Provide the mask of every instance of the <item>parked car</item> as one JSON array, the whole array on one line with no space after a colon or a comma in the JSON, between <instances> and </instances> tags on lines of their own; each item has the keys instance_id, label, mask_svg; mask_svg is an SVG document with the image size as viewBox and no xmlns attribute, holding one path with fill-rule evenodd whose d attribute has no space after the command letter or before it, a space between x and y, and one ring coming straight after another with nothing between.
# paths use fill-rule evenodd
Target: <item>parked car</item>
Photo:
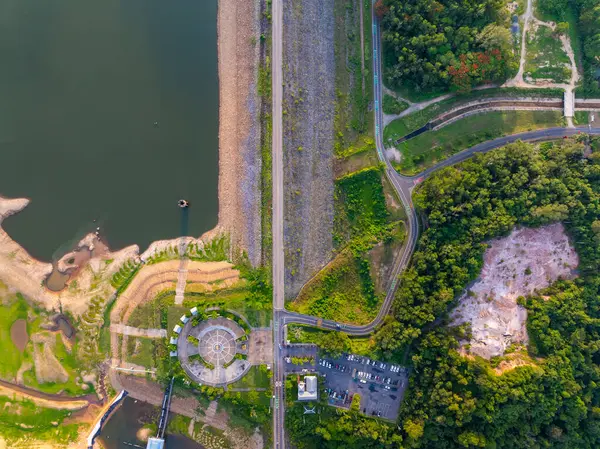
<instances>
[{"instance_id":1,"label":"parked car","mask_svg":"<svg viewBox=\"0 0 600 449\"><path fill-rule=\"evenodd\" d=\"M362 379L359 381L364 384L368 383L365 381L367 380Z\"/></svg>"}]
</instances>

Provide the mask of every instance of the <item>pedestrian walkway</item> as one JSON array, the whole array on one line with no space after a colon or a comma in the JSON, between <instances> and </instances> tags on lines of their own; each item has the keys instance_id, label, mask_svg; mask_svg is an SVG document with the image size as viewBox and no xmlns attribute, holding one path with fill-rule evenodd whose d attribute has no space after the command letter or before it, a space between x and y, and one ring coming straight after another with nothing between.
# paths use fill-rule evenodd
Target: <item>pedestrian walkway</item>
<instances>
[{"instance_id":1,"label":"pedestrian walkway","mask_svg":"<svg viewBox=\"0 0 600 449\"><path fill-rule=\"evenodd\" d=\"M164 329L143 329L125 325L121 324L111 324L110 329L113 333L136 337L155 338L167 338L167 331Z\"/></svg>"},{"instance_id":2,"label":"pedestrian walkway","mask_svg":"<svg viewBox=\"0 0 600 449\"><path fill-rule=\"evenodd\" d=\"M175 302L176 305L181 305L183 302L186 284L187 280L188 267L189 259L185 258L181 260L180 266L178 272L178 276L176 289Z\"/></svg>"}]
</instances>

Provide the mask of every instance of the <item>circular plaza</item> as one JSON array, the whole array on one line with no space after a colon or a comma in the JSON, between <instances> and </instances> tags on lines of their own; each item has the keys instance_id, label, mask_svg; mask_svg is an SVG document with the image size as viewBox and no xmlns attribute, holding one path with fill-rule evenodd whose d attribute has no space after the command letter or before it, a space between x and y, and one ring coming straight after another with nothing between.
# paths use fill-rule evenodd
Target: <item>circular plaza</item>
<instances>
[{"instance_id":1,"label":"circular plaza","mask_svg":"<svg viewBox=\"0 0 600 449\"><path fill-rule=\"evenodd\" d=\"M213 316L202 320L192 317L186 319L182 318L181 327L177 341L177 355L183 369L192 380L200 384L215 386L222 386L234 382L246 374L251 365L247 359L249 341L247 333L242 326L229 317L219 316Z\"/></svg>"}]
</instances>

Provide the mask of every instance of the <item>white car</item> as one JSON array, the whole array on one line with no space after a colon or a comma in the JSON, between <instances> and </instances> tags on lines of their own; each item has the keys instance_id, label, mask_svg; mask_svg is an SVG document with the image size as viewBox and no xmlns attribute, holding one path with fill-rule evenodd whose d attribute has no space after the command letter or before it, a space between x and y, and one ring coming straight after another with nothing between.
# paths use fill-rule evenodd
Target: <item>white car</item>
<instances>
[{"instance_id":1,"label":"white car","mask_svg":"<svg viewBox=\"0 0 600 449\"><path fill-rule=\"evenodd\" d=\"M367 383L366 380L362 379L361 378L360 383L366 384Z\"/></svg>"}]
</instances>

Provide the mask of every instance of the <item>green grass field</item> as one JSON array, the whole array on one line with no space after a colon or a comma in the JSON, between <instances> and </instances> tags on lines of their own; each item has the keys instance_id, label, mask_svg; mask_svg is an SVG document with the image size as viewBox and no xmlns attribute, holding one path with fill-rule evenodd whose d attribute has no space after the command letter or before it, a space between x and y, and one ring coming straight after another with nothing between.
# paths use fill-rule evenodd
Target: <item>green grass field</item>
<instances>
[{"instance_id":1,"label":"green grass field","mask_svg":"<svg viewBox=\"0 0 600 449\"><path fill-rule=\"evenodd\" d=\"M416 174L451 155L482 142L503 136L538 129L565 125L561 111L496 111L483 114L473 115L457 121L436 131L426 132L401 144L399 149L402 153L402 162L396 166L404 174Z\"/></svg>"},{"instance_id":2,"label":"green grass field","mask_svg":"<svg viewBox=\"0 0 600 449\"><path fill-rule=\"evenodd\" d=\"M237 312L245 316L253 327L269 327L272 316L270 306L260 310L256 304L250 304L247 299L249 294L247 287L241 287L230 289L203 293L186 290L183 305L179 306L174 305L175 292L165 292L152 300L136 308L130 317L127 324L131 326L143 328L162 328L171 331L175 325L179 323L181 316L189 311L192 307L200 305L206 308L216 306Z\"/></svg>"},{"instance_id":3,"label":"green grass field","mask_svg":"<svg viewBox=\"0 0 600 449\"><path fill-rule=\"evenodd\" d=\"M373 114L369 113L368 108L373 95L371 69L371 47L370 0L362 0L358 2L348 2L344 0L334 0L334 13L336 26L334 28L335 79L336 99L334 122L335 138L334 147L336 157L342 158L361 151L366 151L374 147L371 139L373 126ZM360 12L358 7L363 7L364 48L361 50L360 27ZM362 68L362 55L364 51L364 72Z\"/></svg>"},{"instance_id":4,"label":"green grass field","mask_svg":"<svg viewBox=\"0 0 600 449\"><path fill-rule=\"evenodd\" d=\"M0 377L6 378L10 378L14 377L24 360L31 359L26 349L22 354L14 344L11 338L11 328L14 322L19 319L28 319L28 312L30 309L29 305L20 294L15 297L5 299L0 316L0 350L2 354L2 361L0 364ZM39 327L39 318L36 318L27 325L29 335Z\"/></svg>"},{"instance_id":5,"label":"green grass field","mask_svg":"<svg viewBox=\"0 0 600 449\"><path fill-rule=\"evenodd\" d=\"M287 304L288 309L301 313L356 324L365 324L369 322L376 316L381 300L380 296L375 296L375 301L371 300L363 291L363 282L360 275L357 261L349 251L345 251L340 254L311 281L303 288L296 299Z\"/></svg>"},{"instance_id":6,"label":"green grass field","mask_svg":"<svg viewBox=\"0 0 600 449\"><path fill-rule=\"evenodd\" d=\"M246 375L242 378L234 383L229 385L229 388L269 388L270 384L270 378L266 369L265 365L261 366L252 366Z\"/></svg>"},{"instance_id":7,"label":"green grass field","mask_svg":"<svg viewBox=\"0 0 600 449\"><path fill-rule=\"evenodd\" d=\"M133 337L129 337L128 342L128 348L127 361L139 365L149 368L155 367L156 363L155 362L156 358L157 346L159 343L156 339Z\"/></svg>"},{"instance_id":8,"label":"green grass field","mask_svg":"<svg viewBox=\"0 0 600 449\"><path fill-rule=\"evenodd\" d=\"M322 330L314 327L292 324L288 326L288 338L291 343L313 343L318 345L320 341L329 331ZM360 355L376 358L376 348L375 339L368 337L350 337L350 352Z\"/></svg>"},{"instance_id":9,"label":"green grass field","mask_svg":"<svg viewBox=\"0 0 600 449\"><path fill-rule=\"evenodd\" d=\"M17 400L0 395L0 434L9 447L17 447L17 443L31 442L31 440L65 444L73 442L77 439L80 424L61 424L72 413L68 411L43 408L37 406L29 400Z\"/></svg>"},{"instance_id":10,"label":"green grass field","mask_svg":"<svg viewBox=\"0 0 600 449\"><path fill-rule=\"evenodd\" d=\"M473 91L467 94L457 95L429 106L426 108L393 121L385 127L383 136L384 140L384 144L389 145L391 141L395 141L411 132L420 128L441 114L461 105L480 98L501 97L517 97L521 96L525 97L542 98L563 98L563 91L560 89L543 89L539 88L535 89L507 88L492 88L477 91Z\"/></svg>"},{"instance_id":11,"label":"green grass field","mask_svg":"<svg viewBox=\"0 0 600 449\"><path fill-rule=\"evenodd\" d=\"M527 51L525 69L525 76L529 75L534 79L549 79L557 83L564 82L568 82L572 71L564 65L570 63L568 56L563 50L561 41L548 27L540 26L535 33L530 29L527 38Z\"/></svg>"}]
</instances>

